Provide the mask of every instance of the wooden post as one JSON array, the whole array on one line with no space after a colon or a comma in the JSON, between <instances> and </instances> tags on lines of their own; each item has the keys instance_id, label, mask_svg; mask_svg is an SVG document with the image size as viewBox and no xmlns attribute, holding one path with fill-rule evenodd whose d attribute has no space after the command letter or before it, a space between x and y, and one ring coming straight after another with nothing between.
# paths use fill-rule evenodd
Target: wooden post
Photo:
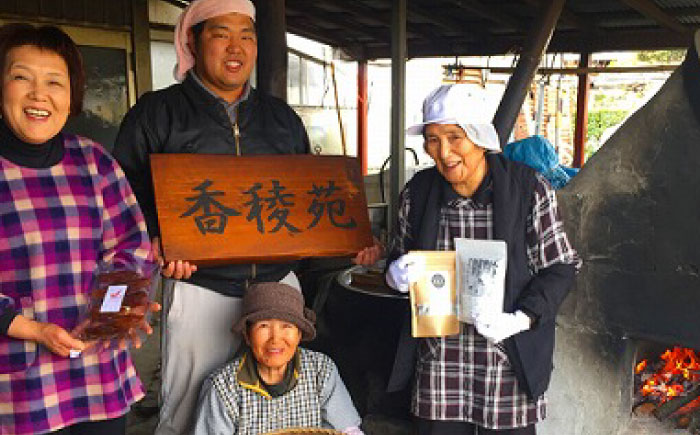
<instances>
[{"instance_id":1,"label":"wooden post","mask_svg":"<svg viewBox=\"0 0 700 435\"><path fill-rule=\"evenodd\" d=\"M503 97L493 119L493 123L499 135L501 146L505 145L512 130L531 83L536 73L542 57L545 52L555 28L563 7L565 0L553 0L543 3L538 18L534 21L525 39L526 43L515 70L509 81Z\"/></svg>"},{"instance_id":2,"label":"wooden post","mask_svg":"<svg viewBox=\"0 0 700 435\"><path fill-rule=\"evenodd\" d=\"M573 167L581 168L585 162L585 145L587 138L588 112L588 104L590 85L590 75L586 72L579 74L578 75L577 105L574 144ZM590 53L584 52L580 54L579 68L588 68L590 65Z\"/></svg>"},{"instance_id":3,"label":"wooden post","mask_svg":"<svg viewBox=\"0 0 700 435\"><path fill-rule=\"evenodd\" d=\"M357 85L357 156L360 161L363 176L367 175L368 153L367 115L368 113L368 68L366 59L358 62Z\"/></svg>"},{"instance_id":4,"label":"wooden post","mask_svg":"<svg viewBox=\"0 0 700 435\"><path fill-rule=\"evenodd\" d=\"M392 5L392 18L391 41L392 63L391 132L391 143L390 192L388 230L390 235L397 219L399 194L405 182L405 86L406 72L405 68L407 48L406 32L407 0L393 0Z\"/></svg>"},{"instance_id":5,"label":"wooden post","mask_svg":"<svg viewBox=\"0 0 700 435\"><path fill-rule=\"evenodd\" d=\"M258 59L256 72L257 76L257 88L264 92L282 99L286 101L287 95L287 69L288 65L286 35L285 0L256 0L255 4L256 8L256 23L258 42Z\"/></svg>"},{"instance_id":6,"label":"wooden post","mask_svg":"<svg viewBox=\"0 0 700 435\"><path fill-rule=\"evenodd\" d=\"M134 64L136 92L137 97L152 89L152 80L149 27L148 4L148 0L133 0L131 5L132 9L132 44Z\"/></svg>"}]
</instances>

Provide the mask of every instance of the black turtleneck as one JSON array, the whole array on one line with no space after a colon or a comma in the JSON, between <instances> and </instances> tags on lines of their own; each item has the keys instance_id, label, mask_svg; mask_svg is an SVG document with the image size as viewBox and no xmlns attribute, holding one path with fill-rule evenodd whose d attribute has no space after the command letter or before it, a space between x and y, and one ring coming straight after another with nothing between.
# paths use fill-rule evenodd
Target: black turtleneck
<instances>
[{"instance_id":1,"label":"black turtleneck","mask_svg":"<svg viewBox=\"0 0 700 435\"><path fill-rule=\"evenodd\" d=\"M2 120L0 123L0 156L20 166L37 169L48 168L56 164L61 161L64 155L64 148L61 132L43 144L30 144L25 142L18 138Z\"/></svg>"},{"instance_id":2,"label":"black turtleneck","mask_svg":"<svg viewBox=\"0 0 700 435\"><path fill-rule=\"evenodd\" d=\"M0 156L20 166L37 169L48 168L56 164L62 160L64 153L63 137L60 133L43 144L32 144L26 143L18 138L10 129L3 120L0 120ZM8 328L18 313L12 308L8 308L0 312L0 334L7 334Z\"/></svg>"}]
</instances>

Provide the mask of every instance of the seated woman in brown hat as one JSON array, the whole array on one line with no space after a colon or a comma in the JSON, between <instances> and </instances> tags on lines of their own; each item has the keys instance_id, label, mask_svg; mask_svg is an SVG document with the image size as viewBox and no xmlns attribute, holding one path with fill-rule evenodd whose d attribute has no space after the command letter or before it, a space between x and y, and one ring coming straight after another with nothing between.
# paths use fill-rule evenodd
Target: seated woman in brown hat
<instances>
[{"instance_id":1,"label":"seated woman in brown hat","mask_svg":"<svg viewBox=\"0 0 700 435\"><path fill-rule=\"evenodd\" d=\"M288 285L276 282L255 284L248 289L242 301L242 317L233 327L234 331L243 335L247 348L243 354L210 375L202 387L196 421L195 434L257 435L288 428L332 428L351 435L362 435L359 425L361 421L335 365L329 357L320 353L298 347L301 340L310 341L315 337L315 314L305 306L301 292Z\"/></svg>"}]
</instances>

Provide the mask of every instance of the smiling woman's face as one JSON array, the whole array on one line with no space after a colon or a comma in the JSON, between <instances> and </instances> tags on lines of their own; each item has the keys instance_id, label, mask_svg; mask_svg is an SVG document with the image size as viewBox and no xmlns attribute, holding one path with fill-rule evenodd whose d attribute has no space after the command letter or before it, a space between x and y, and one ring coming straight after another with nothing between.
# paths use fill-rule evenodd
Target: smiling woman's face
<instances>
[{"instance_id":1,"label":"smiling woman's face","mask_svg":"<svg viewBox=\"0 0 700 435\"><path fill-rule=\"evenodd\" d=\"M255 358L259 365L266 369L283 370L289 361L293 358L302 336L301 332L295 324L281 320L275 319L267 319L255 322L249 327L247 338L251 349Z\"/></svg>"},{"instance_id":2,"label":"smiling woman's face","mask_svg":"<svg viewBox=\"0 0 700 435\"><path fill-rule=\"evenodd\" d=\"M453 188L460 194L464 196L470 196L480 184L484 176L485 150L472 142L461 127L455 124L428 124L424 130L424 146L427 153L435 162L436 168L445 179L452 184Z\"/></svg>"},{"instance_id":3,"label":"smiling woman's face","mask_svg":"<svg viewBox=\"0 0 700 435\"><path fill-rule=\"evenodd\" d=\"M67 65L63 58L55 52L28 45L15 47L8 51L5 61L5 67L2 73L2 115L7 125L19 139L32 144L41 144L54 137L64 127L70 112L70 79Z\"/></svg>"}]
</instances>

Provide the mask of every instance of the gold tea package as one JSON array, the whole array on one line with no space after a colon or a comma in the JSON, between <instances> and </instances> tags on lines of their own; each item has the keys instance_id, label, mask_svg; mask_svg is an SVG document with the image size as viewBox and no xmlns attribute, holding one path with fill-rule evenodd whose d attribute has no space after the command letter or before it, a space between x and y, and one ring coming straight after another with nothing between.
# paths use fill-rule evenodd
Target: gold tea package
<instances>
[{"instance_id":1,"label":"gold tea package","mask_svg":"<svg viewBox=\"0 0 700 435\"><path fill-rule=\"evenodd\" d=\"M478 240L462 238L455 238L459 320L466 323L473 323L477 316L486 313L499 313L503 311L507 262L507 249L506 242L501 240Z\"/></svg>"},{"instance_id":2,"label":"gold tea package","mask_svg":"<svg viewBox=\"0 0 700 435\"><path fill-rule=\"evenodd\" d=\"M410 251L412 264L409 268L409 286L412 320L412 337L436 337L452 335L459 333L460 327L457 315L456 279L455 266L455 251Z\"/></svg>"},{"instance_id":3,"label":"gold tea package","mask_svg":"<svg viewBox=\"0 0 700 435\"><path fill-rule=\"evenodd\" d=\"M116 269L110 266L102 266L95 273L93 277L90 296L86 314L78 329L78 337L83 340L105 340L119 338L129 338L131 333L137 331L144 320L148 321L149 312L148 307L155 294L160 274L158 266L154 264L149 263L133 269L125 269L121 266Z\"/></svg>"}]
</instances>

